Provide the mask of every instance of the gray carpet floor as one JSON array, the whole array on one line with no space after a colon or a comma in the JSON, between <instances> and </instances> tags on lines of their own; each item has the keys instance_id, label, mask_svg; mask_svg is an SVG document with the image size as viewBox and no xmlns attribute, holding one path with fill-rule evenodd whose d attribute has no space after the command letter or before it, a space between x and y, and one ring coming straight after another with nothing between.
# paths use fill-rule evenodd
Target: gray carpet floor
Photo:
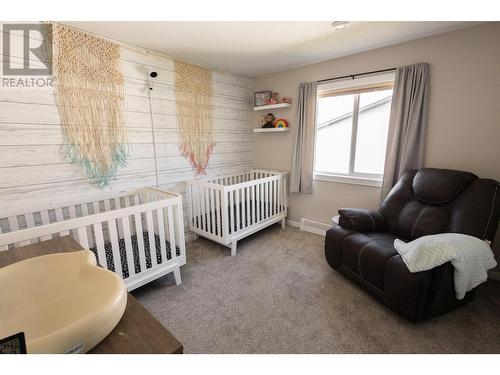
<instances>
[{"instance_id":1,"label":"gray carpet floor","mask_svg":"<svg viewBox=\"0 0 500 375\"><path fill-rule=\"evenodd\" d=\"M500 282L489 281L480 287L474 300L462 308L428 321L416 324L405 321L327 265L323 252L323 237L301 232L294 228L281 229L278 224L240 241L237 255L231 258L229 249L204 239L187 243L187 265L182 268L182 284L176 287L171 276L152 282L133 293L156 318L160 320L184 345L185 353L500 353Z\"/></svg>"}]
</instances>

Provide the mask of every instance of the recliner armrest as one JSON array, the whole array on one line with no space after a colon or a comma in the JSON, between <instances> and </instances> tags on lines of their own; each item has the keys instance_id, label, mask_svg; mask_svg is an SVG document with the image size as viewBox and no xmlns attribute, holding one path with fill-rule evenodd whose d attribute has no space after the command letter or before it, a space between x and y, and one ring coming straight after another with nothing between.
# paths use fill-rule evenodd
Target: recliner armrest
<instances>
[{"instance_id":1,"label":"recliner armrest","mask_svg":"<svg viewBox=\"0 0 500 375\"><path fill-rule=\"evenodd\" d=\"M342 228L354 230L362 232L379 231L385 231L387 228L387 224L382 214L377 211L366 209L344 208L338 211L340 216L339 220L339 224Z\"/></svg>"}]
</instances>

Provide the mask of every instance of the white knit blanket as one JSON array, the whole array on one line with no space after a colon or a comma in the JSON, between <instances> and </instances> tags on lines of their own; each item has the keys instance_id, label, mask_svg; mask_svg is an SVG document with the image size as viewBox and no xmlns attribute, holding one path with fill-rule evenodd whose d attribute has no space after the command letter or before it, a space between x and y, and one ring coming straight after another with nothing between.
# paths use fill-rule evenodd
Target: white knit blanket
<instances>
[{"instance_id":1,"label":"white knit blanket","mask_svg":"<svg viewBox=\"0 0 500 375\"><path fill-rule=\"evenodd\" d=\"M428 270L434 268L447 262L451 262L455 270L454 275L454 284L457 299L463 299L466 293L487 280L487 271L492 268L496 267L497 263L493 256L492 250L486 242L472 236L455 233L446 233L442 234L424 236L407 243L397 239L394 242L394 247L401 256L411 273Z\"/></svg>"}]
</instances>

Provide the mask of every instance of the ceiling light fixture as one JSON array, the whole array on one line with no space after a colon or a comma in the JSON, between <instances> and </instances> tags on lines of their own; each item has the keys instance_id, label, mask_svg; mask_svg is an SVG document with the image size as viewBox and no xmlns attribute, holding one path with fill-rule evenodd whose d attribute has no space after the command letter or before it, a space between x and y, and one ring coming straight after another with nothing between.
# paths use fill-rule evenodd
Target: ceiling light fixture
<instances>
[{"instance_id":1,"label":"ceiling light fixture","mask_svg":"<svg viewBox=\"0 0 500 375\"><path fill-rule=\"evenodd\" d=\"M349 21L335 21L331 23L332 28L336 31L339 31L347 29L349 26Z\"/></svg>"}]
</instances>

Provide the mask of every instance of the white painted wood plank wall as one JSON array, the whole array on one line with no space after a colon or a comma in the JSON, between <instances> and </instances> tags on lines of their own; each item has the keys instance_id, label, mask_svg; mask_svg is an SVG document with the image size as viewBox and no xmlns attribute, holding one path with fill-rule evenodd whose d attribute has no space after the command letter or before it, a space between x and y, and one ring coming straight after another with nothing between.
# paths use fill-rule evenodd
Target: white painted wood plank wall
<instances>
[{"instance_id":1,"label":"white painted wood plank wall","mask_svg":"<svg viewBox=\"0 0 500 375\"><path fill-rule=\"evenodd\" d=\"M0 87L0 210L23 205L46 203L61 199L82 199L87 195L94 195L100 191L89 183L79 166L68 163L61 152L64 141L53 89L47 88L11 88ZM152 69L159 73L151 96L160 186L181 193L185 192L185 180L195 177L189 162L179 154L177 141L175 96L174 91L174 65L172 59L161 54L122 44L122 67L125 78L125 101L126 119L131 147L131 154L127 167L119 169L117 179L107 191L129 191L139 187L156 185L152 133L148 98L147 72ZM251 168L253 164L251 111L252 101L252 83L250 79L223 72L216 71L213 75L213 95L212 110L215 121L217 143L207 171L208 175L239 172ZM11 36L11 65L23 66L22 35ZM4 51L2 38L0 38L0 51Z\"/></svg>"}]
</instances>

